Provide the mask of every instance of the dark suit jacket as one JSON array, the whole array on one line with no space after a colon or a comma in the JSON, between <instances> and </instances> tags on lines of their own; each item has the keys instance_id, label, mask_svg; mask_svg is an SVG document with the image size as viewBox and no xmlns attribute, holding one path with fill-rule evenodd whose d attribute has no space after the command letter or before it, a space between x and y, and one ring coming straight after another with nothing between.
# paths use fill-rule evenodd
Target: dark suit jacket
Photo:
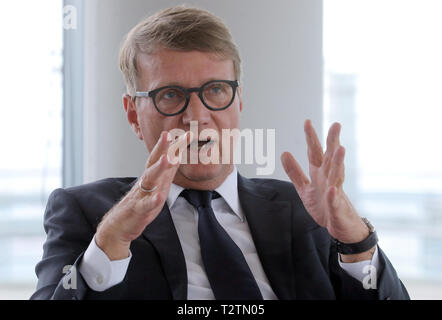
<instances>
[{"instance_id":1,"label":"dark suit jacket","mask_svg":"<svg viewBox=\"0 0 442 320\"><path fill-rule=\"evenodd\" d=\"M37 290L30 299L187 299L187 275L184 255L167 204L158 216L131 245L132 257L124 280L119 284L103 292L96 292L90 289L78 271L78 266L83 254L94 236L97 226L104 214L128 192L135 182L135 178L111 178L76 187L55 190L49 198L44 218L44 225L47 235L42 260L36 266L38 281ZM409 299L407 292L385 254L379 249L378 289L365 290L359 281L347 274L338 264L338 254L327 230L317 225L307 212L291 183L272 179L248 179L238 175L238 189L241 206L247 219L256 248L264 270L275 293L279 299ZM71 272L76 272L76 289L65 289L62 283L69 283L63 270L66 265L72 265Z\"/></svg>"}]
</instances>

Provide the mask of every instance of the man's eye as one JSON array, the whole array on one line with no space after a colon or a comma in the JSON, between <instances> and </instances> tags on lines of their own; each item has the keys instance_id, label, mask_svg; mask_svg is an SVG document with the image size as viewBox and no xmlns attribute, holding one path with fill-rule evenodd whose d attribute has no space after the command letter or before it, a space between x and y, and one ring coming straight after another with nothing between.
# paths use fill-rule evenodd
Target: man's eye
<instances>
[{"instance_id":1,"label":"man's eye","mask_svg":"<svg viewBox=\"0 0 442 320\"><path fill-rule=\"evenodd\" d=\"M164 96L167 99L172 99L176 97L177 95L175 91L169 91L165 93Z\"/></svg>"},{"instance_id":2,"label":"man's eye","mask_svg":"<svg viewBox=\"0 0 442 320\"><path fill-rule=\"evenodd\" d=\"M186 95L179 90L175 89L165 89L159 93L157 97L158 101L178 101L182 99Z\"/></svg>"},{"instance_id":3,"label":"man's eye","mask_svg":"<svg viewBox=\"0 0 442 320\"><path fill-rule=\"evenodd\" d=\"M213 86L211 87L210 88L210 94L219 94L223 92L223 87L219 86Z\"/></svg>"}]
</instances>

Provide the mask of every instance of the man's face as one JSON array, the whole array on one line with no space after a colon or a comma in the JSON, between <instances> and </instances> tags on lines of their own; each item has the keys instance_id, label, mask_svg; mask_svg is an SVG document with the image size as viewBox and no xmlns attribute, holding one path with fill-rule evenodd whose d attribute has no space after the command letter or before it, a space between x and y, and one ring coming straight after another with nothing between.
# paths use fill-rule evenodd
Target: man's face
<instances>
[{"instance_id":1,"label":"man's face","mask_svg":"<svg viewBox=\"0 0 442 320\"><path fill-rule=\"evenodd\" d=\"M137 98L136 105L129 99L125 97L125 108L127 112L129 121L140 139L144 140L146 148L150 152L157 142L162 131L168 131L175 129L190 130L191 121L196 121L198 125L198 134L205 129L212 129L218 132L219 142L213 147L219 150L219 164L203 164L199 161L195 164L182 164L178 170L174 182L188 188L213 189L223 182L233 168L232 164L223 164L221 160L223 152L221 145L222 129L232 129L239 128L239 118L242 107L240 90L237 90L233 103L226 110L212 111L205 107L196 93L191 93L189 104L183 113L173 116L165 116L156 111L152 98ZM137 63L139 74L136 91L150 91L163 86L176 85L186 88L199 87L211 80L236 80L232 60L221 59L213 54L196 51L183 52L166 49L161 49L150 55L142 54L138 56Z\"/></svg>"}]
</instances>

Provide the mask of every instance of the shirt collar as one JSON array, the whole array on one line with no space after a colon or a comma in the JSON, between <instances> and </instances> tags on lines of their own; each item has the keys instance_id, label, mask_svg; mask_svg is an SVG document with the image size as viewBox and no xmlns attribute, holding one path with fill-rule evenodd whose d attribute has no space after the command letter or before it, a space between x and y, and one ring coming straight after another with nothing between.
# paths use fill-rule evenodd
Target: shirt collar
<instances>
[{"instance_id":1,"label":"shirt collar","mask_svg":"<svg viewBox=\"0 0 442 320\"><path fill-rule=\"evenodd\" d=\"M242 212L239 200L237 184L238 180L237 175L237 170L235 166L233 170L219 187L215 189L229 206L235 215L238 216L241 221L244 221L244 216ZM167 199L167 204L170 209L177 199L184 188L176 184L172 183L170 189Z\"/></svg>"},{"instance_id":2,"label":"shirt collar","mask_svg":"<svg viewBox=\"0 0 442 320\"><path fill-rule=\"evenodd\" d=\"M241 208L239 200L238 189L237 185L238 179L236 166L226 179L219 187L215 189L223 198L229 206L235 215L239 217L241 221L244 221L244 217Z\"/></svg>"},{"instance_id":3,"label":"shirt collar","mask_svg":"<svg viewBox=\"0 0 442 320\"><path fill-rule=\"evenodd\" d=\"M180 186L173 183L171 185L167 199L167 204L169 208L171 208L180 194L184 189L184 188Z\"/></svg>"}]
</instances>

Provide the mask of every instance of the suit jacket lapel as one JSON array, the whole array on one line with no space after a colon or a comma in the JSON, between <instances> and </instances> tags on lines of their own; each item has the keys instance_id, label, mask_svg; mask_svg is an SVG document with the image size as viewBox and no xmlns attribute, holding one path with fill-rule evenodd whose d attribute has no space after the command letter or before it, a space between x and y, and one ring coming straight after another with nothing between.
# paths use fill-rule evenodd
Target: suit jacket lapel
<instances>
[{"instance_id":1,"label":"suit jacket lapel","mask_svg":"<svg viewBox=\"0 0 442 320\"><path fill-rule=\"evenodd\" d=\"M279 201L271 200L276 196L277 191L263 186L252 180L244 178L238 174L238 190L241 206L247 219L256 248L265 272L275 293L279 299L295 299L294 284L294 272L292 256L292 232L291 205L289 201Z\"/></svg>"},{"instance_id":2,"label":"suit jacket lapel","mask_svg":"<svg viewBox=\"0 0 442 320\"><path fill-rule=\"evenodd\" d=\"M167 203L166 202L160 214L145 228L143 235L156 249L160 257L166 277L170 286L174 300L183 300L187 299L187 272L185 262L185 258L181 246Z\"/></svg>"},{"instance_id":3,"label":"suit jacket lapel","mask_svg":"<svg viewBox=\"0 0 442 320\"><path fill-rule=\"evenodd\" d=\"M187 299L187 273L184 255L181 246L167 203L165 203L162 210L159 214L145 229L142 234L154 247L159 255L167 281L168 281L172 292L173 299L178 300L182 300ZM120 189L124 194L131 189L136 180Z\"/></svg>"}]
</instances>

